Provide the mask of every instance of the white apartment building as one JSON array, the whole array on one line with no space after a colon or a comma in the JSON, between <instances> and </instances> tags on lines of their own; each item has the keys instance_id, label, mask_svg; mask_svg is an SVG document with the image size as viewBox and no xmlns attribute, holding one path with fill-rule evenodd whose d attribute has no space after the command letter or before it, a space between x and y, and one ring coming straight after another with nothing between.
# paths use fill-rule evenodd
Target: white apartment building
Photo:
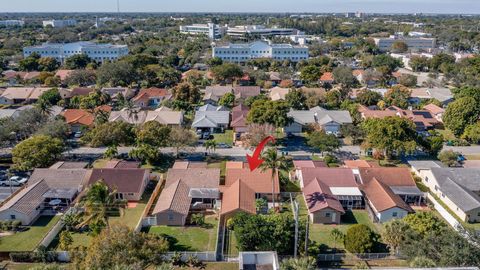
<instances>
[{"instance_id":1,"label":"white apartment building","mask_svg":"<svg viewBox=\"0 0 480 270\"><path fill-rule=\"evenodd\" d=\"M260 41L249 43L250 44L230 44L226 46L213 47L212 56L221 58L224 61L229 62L244 63L251 59L264 58L270 58L276 60L289 60L293 62L297 62L303 60L307 60L309 57L309 49L305 46L293 46L289 44L270 44Z\"/></svg>"},{"instance_id":2,"label":"white apartment building","mask_svg":"<svg viewBox=\"0 0 480 270\"><path fill-rule=\"evenodd\" d=\"M227 30L227 35L232 37L243 38L249 36L259 36L263 37L280 36L285 36L296 35L300 33L300 31L296 29L284 28L267 28L261 25L245 25L241 26L229 27Z\"/></svg>"},{"instance_id":3,"label":"white apartment building","mask_svg":"<svg viewBox=\"0 0 480 270\"><path fill-rule=\"evenodd\" d=\"M66 58L78 54L86 54L92 59L98 62L110 61L115 60L123 56L127 55L129 51L127 45L98 44L91 42L76 42L74 43L68 43L64 44L54 43L44 43L43 45L26 47L23 50L24 57L28 57L33 53L38 53L42 57L53 57L62 64Z\"/></svg>"},{"instance_id":4,"label":"white apartment building","mask_svg":"<svg viewBox=\"0 0 480 270\"><path fill-rule=\"evenodd\" d=\"M226 27L220 26L217 24L210 23L206 24L196 24L190 25L180 26L180 33L184 34L199 35L206 35L210 38L213 39L217 39L222 37L225 33Z\"/></svg>"},{"instance_id":5,"label":"white apartment building","mask_svg":"<svg viewBox=\"0 0 480 270\"><path fill-rule=\"evenodd\" d=\"M43 27L52 26L50 27L57 28L61 28L71 26L75 26L77 23L78 22L74 19L67 19L65 20L47 20L43 21Z\"/></svg>"},{"instance_id":6,"label":"white apartment building","mask_svg":"<svg viewBox=\"0 0 480 270\"><path fill-rule=\"evenodd\" d=\"M388 38L374 38L375 43L378 48L382 51L390 51L393 44L398 41L402 41L406 43L409 50L418 51L429 51L434 49L436 45L436 38L412 38L397 36L391 36Z\"/></svg>"},{"instance_id":7,"label":"white apartment building","mask_svg":"<svg viewBox=\"0 0 480 270\"><path fill-rule=\"evenodd\" d=\"M23 20L1 20L0 23L0 27L17 27L15 26L23 27L25 23L24 22Z\"/></svg>"}]
</instances>

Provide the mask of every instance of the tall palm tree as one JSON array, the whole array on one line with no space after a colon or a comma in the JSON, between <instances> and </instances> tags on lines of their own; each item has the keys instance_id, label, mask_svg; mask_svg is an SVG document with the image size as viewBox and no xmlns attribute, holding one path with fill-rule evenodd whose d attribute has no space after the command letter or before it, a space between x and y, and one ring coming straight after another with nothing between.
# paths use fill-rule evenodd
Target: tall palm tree
<instances>
[{"instance_id":1,"label":"tall palm tree","mask_svg":"<svg viewBox=\"0 0 480 270\"><path fill-rule=\"evenodd\" d=\"M261 170L264 172L269 169L271 169L272 191L272 197L273 207L275 210L275 177L279 171L288 171L289 167L288 162L285 156L279 155L276 147L267 149L262 155L262 159L265 161L260 165Z\"/></svg>"},{"instance_id":2,"label":"tall palm tree","mask_svg":"<svg viewBox=\"0 0 480 270\"><path fill-rule=\"evenodd\" d=\"M95 183L88 188L85 196L82 200L82 205L85 210L85 214L86 218L76 227L80 228L85 226L85 225L101 221L108 226L108 217L110 209L116 209L120 210L120 214L123 214L123 209L125 206L125 201L117 199L115 196L116 190L110 190L103 180L101 179Z\"/></svg>"},{"instance_id":3,"label":"tall palm tree","mask_svg":"<svg viewBox=\"0 0 480 270\"><path fill-rule=\"evenodd\" d=\"M132 101L128 100L127 99L124 103L123 108L127 111L128 117L129 119L133 119L135 122L138 121L139 117L138 118L139 110Z\"/></svg>"}]
</instances>

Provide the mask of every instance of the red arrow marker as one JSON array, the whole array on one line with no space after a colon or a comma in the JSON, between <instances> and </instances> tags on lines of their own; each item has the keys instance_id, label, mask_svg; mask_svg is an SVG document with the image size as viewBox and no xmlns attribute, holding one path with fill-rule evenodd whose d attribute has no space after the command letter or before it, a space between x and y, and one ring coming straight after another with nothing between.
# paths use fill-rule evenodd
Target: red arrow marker
<instances>
[{"instance_id":1,"label":"red arrow marker","mask_svg":"<svg viewBox=\"0 0 480 270\"><path fill-rule=\"evenodd\" d=\"M250 170L252 171L254 170L261 165L264 161L264 160L260 158L260 155L263 149L269 140L270 141L275 142L275 138L273 136L269 136L265 138L264 138L256 148L253 154L253 156L251 156L247 154L247 160L249 164Z\"/></svg>"}]
</instances>

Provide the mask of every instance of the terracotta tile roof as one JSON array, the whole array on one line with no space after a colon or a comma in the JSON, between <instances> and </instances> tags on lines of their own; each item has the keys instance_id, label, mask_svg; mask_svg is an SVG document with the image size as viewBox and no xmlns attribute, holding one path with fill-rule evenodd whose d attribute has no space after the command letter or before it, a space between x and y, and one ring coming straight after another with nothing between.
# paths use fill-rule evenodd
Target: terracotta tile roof
<instances>
[{"instance_id":1,"label":"terracotta tile roof","mask_svg":"<svg viewBox=\"0 0 480 270\"><path fill-rule=\"evenodd\" d=\"M414 212L409 205L405 203L402 199L391 190L390 187L378 180L374 176L374 178L362 187L362 189L369 201L378 212L380 212L396 207L403 209L409 212Z\"/></svg>"},{"instance_id":2,"label":"terracotta tile roof","mask_svg":"<svg viewBox=\"0 0 480 270\"><path fill-rule=\"evenodd\" d=\"M297 169L306 168L312 168L327 167L326 163L322 161L304 160L293 160L294 167Z\"/></svg>"},{"instance_id":3,"label":"terracotta tile roof","mask_svg":"<svg viewBox=\"0 0 480 270\"><path fill-rule=\"evenodd\" d=\"M139 168L141 164L140 163L140 162L131 161L117 160L110 160L105 164L104 168L128 168L132 169L135 168Z\"/></svg>"},{"instance_id":4,"label":"terracotta tile roof","mask_svg":"<svg viewBox=\"0 0 480 270\"><path fill-rule=\"evenodd\" d=\"M196 168L207 168L207 162L199 162L181 161L176 161L173 166L172 168L175 169L179 169Z\"/></svg>"},{"instance_id":5,"label":"terracotta tile roof","mask_svg":"<svg viewBox=\"0 0 480 270\"><path fill-rule=\"evenodd\" d=\"M226 170L225 183L225 187L229 187L239 179L244 182L253 190L257 193L271 193L272 189L271 170L269 169L263 172L259 169L252 171L248 168L241 169L230 169ZM274 179L275 183L275 193L280 193L278 174L277 172Z\"/></svg>"},{"instance_id":6,"label":"terracotta tile roof","mask_svg":"<svg viewBox=\"0 0 480 270\"><path fill-rule=\"evenodd\" d=\"M74 124L79 124L87 126L92 126L94 122L94 115L86 110L80 109L66 109L62 114L65 118L66 122L71 125Z\"/></svg>"},{"instance_id":7,"label":"terracotta tile roof","mask_svg":"<svg viewBox=\"0 0 480 270\"><path fill-rule=\"evenodd\" d=\"M248 184L241 180L237 180L227 188L223 191L221 214L224 215L236 211L242 211L253 214L256 214L255 196L256 194L254 190L250 188Z\"/></svg>"},{"instance_id":8,"label":"terracotta tile roof","mask_svg":"<svg viewBox=\"0 0 480 270\"><path fill-rule=\"evenodd\" d=\"M352 72L353 76L357 76L356 77L360 75L363 75L365 71L366 70L362 70L358 69L359 70L353 70Z\"/></svg>"},{"instance_id":9,"label":"terracotta tile roof","mask_svg":"<svg viewBox=\"0 0 480 270\"><path fill-rule=\"evenodd\" d=\"M32 71L34 72L28 72L23 76L23 80L29 80L34 79L40 76L40 72Z\"/></svg>"},{"instance_id":10,"label":"terracotta tile roof","mask_svg":"<svg viewBox=\"0 0 480 270\"><path fill-rule=\"evenodd\" d=\"M232 112L238 111L237 112L243 111L247 111L248 113L249 109L247 106L246 106L242 104L238 105L232 108Z\"/></svg>"},{"instance_id":11,"label":"terracotta tile roof","mask_svg":"<svg viewBox=\"0 0 480 270\"><path fill-rule=\"evenodd\" d=\"M389 186L412 186L417 187L409 169L408 168L386 167L378 167L376 168L359 168L359 172L361 177L362 183L365 184L372 180L374 178Z\"/></svg>"},{"instance_id":12,"label":"terracotta tile roof","mask_svg":"<svg viewBox=\"0 0 480 270\"><path fill-rule=\"evenodd\" d=\"M48 168L53 169L82 169L87 167L89 163L87 162L72 162L61 161L57 162Z\"/></svg>"},{"instance_id":13,"label":"terracotta tile roof","mask_svg":"<svg viewBox=\"0 0 480 270\"><path fill-rule=\"evenodd\" d=\"M246 167L245 165L246 165L245 163L241 162L231 161L227 161L226 164L226 169L242 169Z\"/></svg>"},{"instance_id":14,"label":"terracotta tile roof","mask_svg":"<svg viewBox=\"0 0 480 270\"><path fill-rule=\"evenodd\" d=\"M0 95L3 97L9 99L28 99L32 92L34 88L32 87L8 87L10 88L6 88L4 92Z\"/></svg>"},{"instance_id":15,"label":"terracotta tile roof","mask_svg":"<svg viewBox=\"0 0 480 270\"><path fill-rule=\"evenodd\" d=\"M188 169L179 169L173 168L168 170L166 178L166 186L178 180L184 181L187 185L191 186L207 188L211 188L218 187L220 179L220 169L214 168L205 168L197 167L197 168L188 166ZM196 163L192 163L193 166Z\"/></svg>"},{"instance_id":16,"label":"terracotta tile roof","mask_svg":"<svg viewBox=\"0 0 480 270\"><path fill-rule=\"evenodd\" d=\"M364 160L344 160L344 166L351 169L366 168L368 168L372 167L371 164Z\"/></svg>"},{"instance_id":17,"label":"terracotta tile roof","mask_svg":"<svg viewBox=\"0 0 480 270\"><path fill-rule=\"evenodd\" d=\"M139 92L133 99L134 101L143 100L147 100L151 98L158 97L167 97L169 94L168 90L162 88L158 88L152 87L153 88L141 89Z\"/></svg>"},{"instance_id":18,"label":"terracotta tile roof","mask_svg":"<svg viewBox=\"0 0 480 270\"><path fill-rule=\"evenodd\" d=\"M332 72L326 72L320 77L320 81L324 81L328 82L330 81L334 81L334 77Z\"/></svg>"},{"instance_id":19,"label":"terracotta tile roof","mask_svg":"<svg viewBox=\"0 0 480 270\"><path fill-rule=\"evenodd\" d=\"M152 213L156 214L167 210L176 212L187 216L190 208L191 198L187 195L189 195L190 188L184 181L180 180L176 180L168 186L163 189L155 206Z\"/></svg>"},{"instance_id":20,"label":"terracotta tile roof","mask_svg":"<svg viewBox=\"0 0 480 270\"><path fill-rule=\"evenodd\" d=\"M101 179L111 188L116 190L121 193L137 193L141 192L145 175L149 173L149 171L145 169L135 169L113 168L104 168L100 169L93 169L90 177L88 181L88 185L91 185Z\"/></svg>"},{"instance_id":21,"label":"terracotta tile roof","mask_svg":"<svg viewBox=\"0 0 480 270\"><path fill-rule=\"evenodd\" d=\"M55 76L59 77L61 80L62 81L66 80L68 77L74 70L58 70L55 74Z\"/></svg>"},{"instance_id":22,"label":"terracotta tile roof","mask_svg":"<svg viewBox=\"0 0 480 270\"><path fill-rule=\"evenodd\" d=\"M323 209L330 208L345 214L345 212L343 208L337 197L333 195L328 185L327 185L321 181L312 181L303 188L303 192L307 207L310 213L313 213Z\"/></svg>"},{"instance_id":23,"label":"terracotta tile roof","mask_svg":"<svg viewBox=\"0 0 480 270\"><path fill-rule=\"evenodd\" d=\"M445 112L445 109L442 108L432 103L427 105L426 105L422 108L428 111L432 114L435 115L440 114Z\"/></svg>"},{"instance_id":24,"label":"terracotta tile roof","mask_svg":"<svg viewBox=\"0 0 480 270\"><path fill-rule=\"evenodd\" d=\"M347 168L302 168L301 170L304 186L307 186L310 182L315 180L320 181L324 183L330 187L358 187L355 177L351 169Z\"/></svg>"}]
</instances>

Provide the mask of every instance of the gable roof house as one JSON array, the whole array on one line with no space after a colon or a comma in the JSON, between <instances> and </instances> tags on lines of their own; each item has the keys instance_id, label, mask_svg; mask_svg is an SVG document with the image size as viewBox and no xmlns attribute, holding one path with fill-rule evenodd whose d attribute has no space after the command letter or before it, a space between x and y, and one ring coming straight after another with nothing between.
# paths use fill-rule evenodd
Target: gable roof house
<instances>
[{"instance_id":1,"label":"gable roof house","mask_svg":"<svg viewBox=\"0 0 480 270\"><path fill-rule=\"evenodd\" d=\"M150 171L146 169L134 168L93 168L87 182L89 186L101 180L112 190L116 191L115 195L117 199L132 201L140 201L147 185L149 181Z\"/></svg>"},{"instance_id":2,"label":"gable roof house","mask_svg":"<svg viewBox=\"0 0 480 270\"><path fill-rule=\"evenodd\" d=\"M0 119L10 117L14 118L18 117L21 113L23 111L28 110L33 108L33 105L26 105L13 109L0 109Z\"/></svg>"},{"instance_id":3,"label":"gable roof house","mask_svg":"<svg viewBox=\"0 0 480 270\"><path fill-rule=\"evenodd\" d=\"M374 118L378 118L382 119L386 117L392 117L394 116L406 118L413 121L416 127L417 132L424 132L439 126L440 122L427 110L404 110L400 108L395 106L391 106L383 110L372 110L367 107L360 105L358 110L360 113L363 119Z\"/></svg>"},{"instance_id":4,"label":"gable roof house","mask_svg":"<svg viewBox=\"0 0 480 270\"><path fill-rule=\"evenodd\" d=\"M70 127L72 132L79 132L83 129L92 127L94 123L95 117L93 113L87 110L81 109L67 109L60 114L64 116L66 122ZM110 106L102 106L95 109L98 110L102 110L108 112L112 111Z\"/></svg>"},{"instance_id":5,"label":"gable roof house","mask_svg":"<svg viewBox=\"0 0 480 270\"><path fill-rule=\"evenodd\" d=\"M409 213L413 213L413 209L409 205L419 205L423 203L425 199L425 194L419 190L408 168L373 167L375 168L359 168L359 177L361 184L361 189L365 196L367 208L372 219L377 222L385 222L395 218L402 218Z\"/></svg>"},{"instance_id":6,"label":"gable roof house","mask_svg":"<svg viewBox=\"0 0 480 270\"><path fill-rule=\"evenodd\" d=\"M287 94L289 93L290 89L288 88L275 87L269 90L269 96L272 101L282 100L285 100Z\"/></svg>"},{"instance_id":7,"label":"gable roof house","mask_svg":"<svg viewBox=\"0 0 480 270\"><path fill-rule=\"evenodd\" d=\"M217 105L219 101L225 94L229 93L233 93L233 89L232 86L224 86L217 85L213 86L208 86L206 87L204 96L203 100L205 104Z\"/></svg>"},{"instance_id":8,"label":"gable roof house","mask_svg":"<svg viewBox=\"0 0 480 270\"><path fill-rule=\"evenodd\" d=\"M126 110L122 110L118 111L111 111L108 121L111 122L124 122L132 124L139 125L144 123L147 115L147 111L141 110L130 111L130 112Z\"/></svg>"},{"instance_id":9,"label":"gable roof house","mask_svg":"<svg viewBox=\"0 0 480 270\"><path fill-rule=\"evenodd\" d=\"M437 119L438 121L443 123L443 114L445 113L445 109L438 106L432 103L431 103L424 106L423 109L427 111Z\"/></svg>"},{"instance_id":10,"label":"gable roof house","mask_svg":"<svg viewBox=\"0 0 480 270\"><path fill-rule=\"evenodd\" d=\"M248 97L252 97L260 95L261 90L260 86L235 86L233 89L233 93L234 93L237 104L242 101L248 98Z\"/></svg>"},{"instance_id":11,"label":"gable roof house","mask_svg":"<svg viewBox=\"0 0 480 270\"><path fill-rule=\"evenodd\" d=\"M64 99L69 99L76 96L86 96L95 91L95 89L94 88L80 87L76 87L71 89L63 88L59 89L59 93L63 100Z\"/></svg>"},{"instance_id":12,"label":"gable roof house","mask_svg":"<svg viewBox=\"0 0 480 270\"><path fill-rule=\"evenodd\" d=\"M340 133L340 129L342 125L348 124L352 124L352 119L348 111L335 110L327 110L318 106L306 111L299 111L291 110L287 115L293 118L293 122L288 126L284 128L284 131L288 133L301 133L306 125L313 124L318 124L325 132L330 133L337 135Z\"/></svg>"},{"instance_id":13,"label":"gable roof house","mask_svg":"<svg viewBox=\"0 0 480 270\"><path fill-rule=\"evenodd\" d=\"M135 106L142 108L155 107L159 106L163 100L168 100L172 97L168 90L160 88L152 87L153 88L141 89L139 92L132 100Z\"/></svg>"},{"instance_id":14,"label":"gable roof house","mask_svg":"<svg viewBox=\"0 0 480 270\"><path fill-rule=\"evenodd\" d=\"M216 202L220 197L219 185L220 179L220 169L208 168L186 168L168 169L165 186L159 197L157 202L153 210L153 214L156 218L157 225L167 225L182 226L186 224L188 216L192 211L211 209L216 208Z\"/></svg>"},{"instance_id":15,"label":"gable roof house","mask_svg":"<svg viewBox=\"0 0 480 270\"><path fill-rule=\"evenodd\" d=\"M423 183L445 204L464 222L472 222L470 223L480 222L480 169L458 168L442 168L434 167L424 172L422 178Z\"/></svg>"},{"instance_id":16,"label":"gable roof house","mask_svg":"<svg viewBox=\"0 0 480 270\"><path fill-rule=\"evenodd\" d=\"M271 177L272 173L270 170L263 171L259 170L250 171L250 168L245 168L245 164L243 163L243 168L233 168L232 164L230 164L226 171L225 184L220 187L222 194L221 214L226 220L234 215L235 213L242 212L253 214L257 214L256 204L255 202L257 198L261 197L271 201L272 187L272 181ZM280 191L278 175L276 173L274 180L274 194L278 194ZM238 162L239 166L242 162Z\"/></svg>"},{"instance_id":17,"label":"gable roof house","mask_svg":"<svg viewBox=\"0 0 480 270\"><path fill-rule=\"evenodd\" d=\"M75 71L73 70L60 69L56 71L55 76L59 78L63 82Z\"/></svg>"},{"instance_id":18,"label":"gable roof house","mask_svg":"<svg viewBox=\"0 0 480 270\"><path fill-rule=\"evenodd\" d=\"M21 221L22 225L28 225L33 223L37 218L43 214L50 215L59 211L65 211L76 199L79 193L84 189L86 181L88 177L89 171L85 169L35 169L30 177L28 182L20 191L5 201L0 207L0 220L17 220Z\"/></svg>"},{"instance_id":19,"label":"gable roof house","mask_svg":"<svg viewBox=\"0 0 480 270\"><path fill-rule=\"evenodd\" d=\"M334 77L332 72L326 72L324 73L323 73L319 80L321 83L326 84L333 84L334 82Z\"/></svg>"},{"instance_id":20,"label":"gable roof house","mask_svg":"<svg viewBox=\"0 0 480 270\"><path fill-rule=\"evenodd\" d=\"M452 101L453 101L453 95L450 89L448 88L440 88L434 87L436 88L416 88L412 89L411 94L409 100L410 103L414 104L418 104L423 100L435 99L439 101L443 106L445 106Z\"/></svg>"},{"instance_id":21,"label":"gable roof house","mask_svg":"<svg viewBox=\"0 0 480 270\"><path fill-rule=\"evenodd\" d=\"M29 102L34 102L38 99L41 94L52 88L45 88L25 87L10 87L6 88L0 96L0 104L9 105L22 103Z\"/></svg>"},{"instance_id":22,"label":"gable roof house","mask_svg":"<svg viewBox=\"0 0 480 270\"><path fill-rule=\"evenodd\" d=\"M233 108L232 109L232 119L230 125L233 129L235 134L234 140L239 140L242 134L247 132L248 131L247 118L249 111L248 107L242 104L241 104Z\"/></svg>"},{"instance_id":23,"label":"gable roof house","mask_svg":"<svg viewBox=\"0 0 480 270\"><path fill-rule=\"evenodd\" d=\"M120 94L124 96L126 99L130 99L134 97L136 92L135 89L133 89L126 87L105 87L100 90L100 91L105 94L109 95L112 99L112 100L116 100Z\"/></svg>"},{"instance_id":24,"label":"gable roof house","mask_svg":"<svg viewBox=\"0 0 480 270\"><path fill-rule=\"evenodd\" d=\"M222 106L217 107L212 105L206 105L201 107L196 111L194 121L193 119L192 127L198 130L207 130L211 132L219 131L223 132L224 129L228 127L230 120L230 112L225 110Z\"/></svg>"}]
</instances>

